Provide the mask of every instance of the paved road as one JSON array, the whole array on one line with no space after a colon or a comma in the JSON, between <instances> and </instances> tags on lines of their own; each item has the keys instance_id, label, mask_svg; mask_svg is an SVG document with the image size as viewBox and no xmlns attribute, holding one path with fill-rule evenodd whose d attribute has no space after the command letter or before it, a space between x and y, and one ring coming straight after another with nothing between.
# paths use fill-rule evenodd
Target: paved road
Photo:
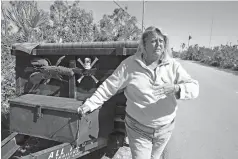
<instances>
[{"instance_id":1,"label":"paved road","mask_svg":"<svg viewBox=\"0 0 238 159\"><path fill-rule=\"evenodd\" d=\"M238 76L218 69L213 67L206 66L190 61L179 61L182 65L193 78L198 80L200 85L200 94L197 99L188 101L178 101L179 108L177 113L176 126L173 134L173 138L169 152L169 159L238 159ZM126 147L121 147L112 159L131 159L130 149Z\"/></svg>"},{"instance_id":2,"label":"paved road","mask_svg":"<svg viewBox=\"0 0 238 159\"><path fill-rule=\"evenodd\" d=\"M179 109L177 113L177 121L174 133L174 140L176 140L177 145L172 148L171 159L175 159L179 158L184 159L238 159L238 76L212 67L205 66L189 61L180 61L181 63L191 76L199 81L200 87L200 94L197 99L190 101L179 101Z\"/></svg>"}]
</instances>

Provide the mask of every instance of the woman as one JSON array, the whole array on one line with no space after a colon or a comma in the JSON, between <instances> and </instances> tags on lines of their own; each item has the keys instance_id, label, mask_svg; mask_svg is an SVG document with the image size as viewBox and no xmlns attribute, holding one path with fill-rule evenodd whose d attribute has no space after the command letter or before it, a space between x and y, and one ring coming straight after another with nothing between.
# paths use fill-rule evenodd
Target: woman
<instances>
[{"instance_id":1,"label":"woman","mask_svg":"<svg viewBox=\"0 0 238 159\"><path fill-rule=\"evenodd\" d=\"M199 93L199 87L198 82L190 77L190 76L176 60L171 57L168 38L161 30L155 27L148 27L142 35L141 41L136 54L125 59L117 68L111 76L102 83L96 91L82 106L78 108L78 112L82 114L93 111L99 107L119 90L124 88L124 93L127 99L126 115L125 120L127 134L133 159L159 159L166 145L170 138L174 128L177 105L176 99L192 99L197 97Z\"/></svg>"}]
</instances>

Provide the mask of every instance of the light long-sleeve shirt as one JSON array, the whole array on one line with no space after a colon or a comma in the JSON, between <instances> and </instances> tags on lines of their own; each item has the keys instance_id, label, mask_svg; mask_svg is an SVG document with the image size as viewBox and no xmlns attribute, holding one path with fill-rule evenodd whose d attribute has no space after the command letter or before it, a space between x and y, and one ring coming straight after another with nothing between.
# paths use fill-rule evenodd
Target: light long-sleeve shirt
<instances>
[{"instance_id":1,"label":"light long-sleeve shirt","mask_svg":"<svg viewBox=\"0 0 238 159\"><path fill-rule=\"evenodd\" d=\"M199 93L199 85L197 81L191 78L191 77L184 69L179 62L172 58L168 58L158 65L155 70L151 70L143 61L140 55L135 54L122 61L113 74L106 79L98 88L92 96L85 101L84 105L88 105L91 111L95 110L116 93L119 89L124 89L124 93L127 99L126 105L126 112L132 117L140 123L147 126L156 128L158 126L170 123L176 116L177 104L175 96L172 94L168 95L156 96L152 93L158 88L154 86L162 85L166 83L177 84L180 86L180 99L192 99L197 97Z\"/></svg>"}]
</instances>

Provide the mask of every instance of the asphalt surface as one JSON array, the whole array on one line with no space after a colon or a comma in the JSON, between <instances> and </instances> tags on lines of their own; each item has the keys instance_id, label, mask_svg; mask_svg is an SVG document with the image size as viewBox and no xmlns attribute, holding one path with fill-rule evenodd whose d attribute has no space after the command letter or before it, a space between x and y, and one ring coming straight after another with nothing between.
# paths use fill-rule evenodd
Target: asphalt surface
<instances>
[{"instance_id":1,"label":"asphalt surface","mask_svg":"<svg viewBox=\"0 0 238 159\"><path fill-rule=\"evenodd\" d=\"M238 72L225 71L217 68L203 65L196 62L178 60L182 65L194 79L198 80L200 87L200 93L198 98L194 100L186 100L188 101L179 100L178 103L179 110L177 111L176 124L171 140L168 145L168 151L165 159L238 159ZM112 159L131 159L131 155L129 147L121 147ZM102 159L108 159L106 156Z\"/></svg>"},{"instance_id":2,"label":"asphalt surface","mask_svg":"<svg viewBox=\"0 0 238 159\"><path fill-rule=\"evenodd\" d=\"M194 79L198 80L200 87L200 93L198 98L194 100L186 100L188 101L178 100L178 106L179 108L177 112L176 125L170 142L168 146L167 154L165 159L238 159L238 72L234 72L223 70L213 67L203 65L196 62L178 60L182 65ZM112 159L131 159L131 155L129 147L121 147ZM102 159L108 159L106 156Z\"/></svg>"},{"instance_id":3,"label":"asphalt surface","mask_svg":"<svg viewBox=\"0 0 238 159\"><path fill-rule=\"evenodd\" d=\"M169 151L170 157L168 158L175 159L238 159L238 77L237 72L229 72L212 67L206 66L190 61L183 61L179 60L182 65L193 78L199 81L200 89L200 93L198 98L194 100L184 101L180 100L178 103L179 108L177 112L177 117L176 126L174 131L172 145Z\"/></svg>"}]
</instances>

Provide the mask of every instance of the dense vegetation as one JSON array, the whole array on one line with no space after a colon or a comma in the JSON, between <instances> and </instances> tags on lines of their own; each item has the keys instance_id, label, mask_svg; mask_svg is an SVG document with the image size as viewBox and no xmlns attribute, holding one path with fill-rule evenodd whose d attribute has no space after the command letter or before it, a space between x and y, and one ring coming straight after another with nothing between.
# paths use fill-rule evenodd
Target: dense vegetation
<instances>
[{"instance_id":1,"label":"dense vegetation","mask_svg":"<svg viewBox=\"0 0 238 159\"><path fill-rule=\"evenodd\" d=\"M198 45L193 45L195 46L190 46L187 50L180 52L182 53L177 52L173 52L173 55L184 60L190 60L199 61L202 63L209 65L226 69L231 69L237 71L238 71L238 45L228 46L230 45L225 45L217 46L212 49L203 47L199 47Z\"/></svg>"},{"instance_id":2,"label":"dense vegetation","mask_svg":"<svg viewBox=\"0 0 238 159\"><path fill-rule=\"evenodd\" d=\"M79 2L74 2L71 6L67 2L59 1L55 1L50 7L50 11L46 12L38 9L37 2L29 1L12 1L4 3L10 3L10 5L7 9L5 5L2 1L1 38L2 38L1 45L1 65L2 63L1 72L2 77L1 80L2 89L1 98L2 99L1 108L2 115L8 114L8 99L14 97L15 93L15 57L10 54L11 45L15 43L28 42L38 42L61 43L67 42L98 41L108 41L131 40L138 40L141 34L141 30L137 27L137 20L134 16L130 16L126 11L128 9L117 8L113 10L111 15L107 15L105 14L99 22L95 22L93 18L92 12L88 12L80 7ZM199 45L191 46L185 51L185 43L181 44L183 52L173 52L174 57L178 57L185 60L193 60L202 62L214 66L236 70L238 71L238 50L237 45L232 46L224 45L219 46L212 49L198 46ZM192 38L189 35L189 40Z\"/></svg>"},{"instance_id":3,"label":"dense vegetation","mask_svg":"<svg viewBox=\"0 0 238 159\"><path fill-rule=\"evenodd\" d=\"M29 1L9 1L10 5L8 9L2 1L1 35L2 39L1 46L2 50L1 55L1 60L2 68L1 66L2 79L1 77L2 91L1 97L2 99L2 114L7 114L8 102L8 98L14 97L15 91L15 57L10 54L11 45L15 43L30 42L41 42L54 43L77 42L104 41L133 40L137 40L141 32L137 25L137 20L134 16L130 16L126 11L128 9L117 8L113 10L111 15L103 15L102 19L98 22L94 21L92 13L80 8L79 1L77 1L70 5L65 1L56 1L50 6L49 13L38 9L37 2Z\"/></svg>"}]
</instances>

